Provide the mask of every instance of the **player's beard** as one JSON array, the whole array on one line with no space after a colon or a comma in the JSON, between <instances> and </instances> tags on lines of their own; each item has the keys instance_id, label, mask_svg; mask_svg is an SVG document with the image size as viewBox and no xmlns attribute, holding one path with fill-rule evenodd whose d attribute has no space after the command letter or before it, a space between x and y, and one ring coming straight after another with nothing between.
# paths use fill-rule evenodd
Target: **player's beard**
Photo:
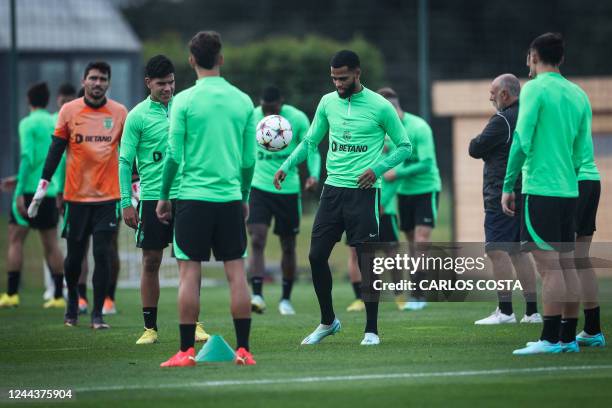
<instances>
[{"instance_id":1,"label":"player's beard","mask_svg":"<svg viewBox=\"0 0 612 408\"><path fill-rule=\"evenodd\" d=\"M338 91L337 91L340 98L345 99L346 99L353 95L355 91L356 87L356 82L354 79L353 81L347 89L346 87L344 94L342 94Z\"/></svg>"},{"instance_id":2,"label":"player's beard","mask_svg":"<svg viewBox=\"0 0 612 408\"><path fill-rule=\"evenodd\" d=\"M104 98L107 90L102 87L97 87L93 86L95 87L91 87L89 92L88 93L90 98L96 100L100 100Z\"/></svg>"}]
</instances>

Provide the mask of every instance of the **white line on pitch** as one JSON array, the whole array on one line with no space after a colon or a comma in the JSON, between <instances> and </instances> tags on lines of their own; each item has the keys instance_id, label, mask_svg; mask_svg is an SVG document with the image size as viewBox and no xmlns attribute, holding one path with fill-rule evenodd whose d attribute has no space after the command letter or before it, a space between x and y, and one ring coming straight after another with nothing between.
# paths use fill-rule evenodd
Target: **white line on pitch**
<instances>
[{"instance_id":1,"label":"white line on pitch","mask_svg":"<svg viewBox=\"0 0 612 408\"><path fill-rule=\"evenodd\" d=\"M145 385L116 385L74 388L75 392L115 391L149 389L162 389L236 386L282 384L313 383L335 381L359 381L376 380L451 377L485 376L494 375L536 373L564 371L599 370L612 369L612 365L593 365L589 366L559 366L524 368L495 369L487 370L477 370L434 372L408 373L369 374L359 375L329 376L300 377L277 379L237 380L206 381L169 384L165 383Z\"/></svg>"}]
</instances>

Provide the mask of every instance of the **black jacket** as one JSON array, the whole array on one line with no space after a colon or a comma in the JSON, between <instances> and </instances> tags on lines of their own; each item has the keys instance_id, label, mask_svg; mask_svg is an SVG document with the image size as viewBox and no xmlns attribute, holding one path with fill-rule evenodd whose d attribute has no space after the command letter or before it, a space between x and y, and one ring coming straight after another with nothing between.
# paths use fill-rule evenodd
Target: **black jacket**
<instances>
[{"instance_id":1,"label":"black jacket","mask_svg":"<svg viewBox=\"0 0 612 408\"><path fill-rule=\"evenodd\" d=\"M480 135L471 140L469 147L469 155L474 158L484 160L483 179L483 194L485 210L497 210L501 211L501 201L502 189L505 176L508 158L518 115L518 101L517 101L491 117L488 123ZM519 176L515 187L515 191L520 194L521 180Z\"/></svg>"}]
</instances>

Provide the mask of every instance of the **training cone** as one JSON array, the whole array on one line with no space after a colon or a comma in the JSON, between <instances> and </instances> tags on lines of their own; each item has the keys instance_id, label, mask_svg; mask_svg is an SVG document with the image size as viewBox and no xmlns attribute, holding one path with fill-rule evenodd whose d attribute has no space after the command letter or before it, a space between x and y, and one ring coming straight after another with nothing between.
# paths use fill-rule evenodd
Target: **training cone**
<instances>
[{"instance_id":1,"label":"training cone","mask_svg":"<svg viewBox=\"0 0 612 408\"><path fill-rule=\"evenodd\" d=\"M196 357L197 362L211 363L222 362L227 362L234 361L235 357L235 352L221 335L212 335L199 352Z\"/></svg>"}]
</instances>

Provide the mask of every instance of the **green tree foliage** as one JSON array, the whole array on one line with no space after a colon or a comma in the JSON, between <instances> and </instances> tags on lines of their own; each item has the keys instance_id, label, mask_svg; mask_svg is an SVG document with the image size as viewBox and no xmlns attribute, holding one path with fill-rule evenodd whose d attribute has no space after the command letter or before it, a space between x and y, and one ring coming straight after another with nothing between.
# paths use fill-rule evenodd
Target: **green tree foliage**
<instances>
[{"instance_id":1,"label":"green tree foliage","mask_svg":"<svg viewBox=\"0 0 612 408\"><path fill-rule=\"evenodd\" d=\"M303 38L283 36L251 42L241 46L224 45L223 51L225 63L222 69L223 76L250 95L257 105L262 88L272 84L279 86L285 94L285 100L312 115L322 95L334 90L329 75L329 62L332 55L340 49L351 49L358 53L362 62L362 81L366 86L375 89L383 84L385 68L381 52L373 45L359 36L348 42L341 42L317 36L307 36ZM161 53L172 59L177 69L177 91L184 89L192 84L195 79L195 75L188 62L188 52L186 43L175 33L166 33L154 40L149 40L144 43L144 55L145 61L152 56Z\"/></svg>"}]
</instances>

